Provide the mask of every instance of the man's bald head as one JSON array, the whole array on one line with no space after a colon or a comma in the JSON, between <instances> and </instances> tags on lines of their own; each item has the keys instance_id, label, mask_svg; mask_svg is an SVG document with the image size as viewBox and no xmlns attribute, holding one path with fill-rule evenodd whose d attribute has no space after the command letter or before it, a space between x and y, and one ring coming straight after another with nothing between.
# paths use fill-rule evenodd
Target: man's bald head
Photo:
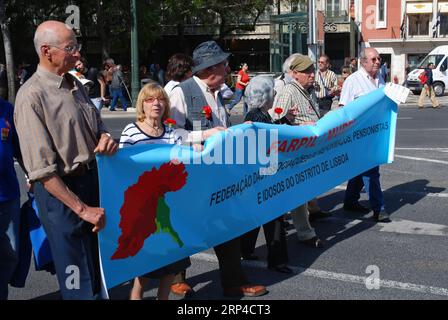
<instances>
[{"instance_id":1,"label":"man's bald head","mask_svg":"<svg viewBox=\"0 0 448 320\"><path fill-rule=\"evenodd\" d=\"M76 62L81 57L76 37L73 31L68 26L61 22L57 21L47 21L39 25L35 33L34 42L36 50L39 56L39 66L49 71L58 75L62 75L75 67Z\"/></svg>"},{"instance_id":2,"label":"man's bald head","mask_svg":"<svg viewBox=\"0 0 448 320\"><path fill-rule=\"evenodd\" d=\"M34 43L35 49L39 57L41 54L41 46L48 44L58 46L68 38L66 37L71 37L76 40L75 35L72 30L69 26L59 21L50 20L44 22L37 27L34 37Z\"/></svg>"}]
</instances>

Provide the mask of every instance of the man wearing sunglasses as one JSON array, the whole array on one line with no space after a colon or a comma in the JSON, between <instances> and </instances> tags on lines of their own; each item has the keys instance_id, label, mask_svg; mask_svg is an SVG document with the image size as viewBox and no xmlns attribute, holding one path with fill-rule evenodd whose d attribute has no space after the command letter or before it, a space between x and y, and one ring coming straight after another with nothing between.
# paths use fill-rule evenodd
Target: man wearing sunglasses
<instances>
[{"instance_id":1,"label":"man wearing sunglasses","mask_svg":"<svg viewBox=\"0 0 448 320\"><path fill-rule=\"evenodd\" d=\"M97 233L105 226L105 210L99 207L99 191L95 157L96 153L111 155L117 151L118 145L109 135L101 119L99 112L92 103L80 82L69 72L80 57L79 49L74 32L66 25L57 21L47 21L39 25L34 35L34 45L39 58L39 65L37 71L20 89L17 96L14 118L19 138L23 161L29 178L32 183L41 221L47 234L55 264L58 281L63 299L87 300L100 298L101 289Z\"/></svg>"},{"instance_id":2,"label":"man wearing sunglasses","mask_svg":"<svg viewBox=\"0 0 448 320\"><path fill-rule=\"evenodd\" d=\"M378 222L390 222L389 217L384 208L384 199L380 183L380 178L379 165L349 180L345 194L344 205L344 210L365 213L371 212L370 210L359 203L361 189L365 186L369 196L369 201L374 214L374 220ZM373 48L367 48L362 51L360 56L361 68L346 79L343 86L339 103L340 107L346 105L361 96L369 93L385 85L384 79L378 75L381 65L381 59L377 50Z\"/></svg>"},{"instance_id":3,"label":"man wearing sunglasses","mask_svg":"<svg viewBox=\"0 0 448 320\"><path fill-rule=\"evenodd\" d=\"M333 71L329 70L330 66L330 58L326 55L321 55L318 60L318 70L316 76L315 91L321 114L324 115L331 110L331 108L334 96L339 95L339 88L337 83L337 79L336 75Z\"/></svg>"}]
</instances>

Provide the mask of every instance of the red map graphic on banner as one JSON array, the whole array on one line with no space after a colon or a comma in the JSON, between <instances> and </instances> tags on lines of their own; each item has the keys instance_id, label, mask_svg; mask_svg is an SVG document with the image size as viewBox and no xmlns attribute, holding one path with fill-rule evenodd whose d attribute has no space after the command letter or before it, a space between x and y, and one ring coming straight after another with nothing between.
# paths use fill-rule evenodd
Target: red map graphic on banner
<instances>
[{"instance_id":1,"label":"red map graphic on banner","mask_svg":"<svg viewBox=\"0 0 448 320\"><path fill-rule=\"evenodd\" d=\"M172 228L170 220L170 210L165 201L165 194L168 192L174 192L180 190L186 183L188 174L183 163L177 164L169 162L161 165L159 169L154 168L150 171L144 172L139 178L136 184L132 185L125 191L124 198L124 203L120 210L120 214L121 218L119 226L122 232L118 241L118 248L110 259L124 259L137 254L143 246L145 240L152 235L159 232L167 232L181 248L183 244L176 231Z\"/></svg>"}]
</instances>

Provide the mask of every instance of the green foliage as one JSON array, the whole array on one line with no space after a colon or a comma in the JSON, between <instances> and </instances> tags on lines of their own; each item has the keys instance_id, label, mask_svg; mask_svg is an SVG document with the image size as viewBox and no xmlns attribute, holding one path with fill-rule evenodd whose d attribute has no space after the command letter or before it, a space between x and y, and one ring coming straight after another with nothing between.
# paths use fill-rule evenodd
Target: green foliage
<instances>
[{"instance_id":1,"label":"green foliage","mask_svg":"<svg viewBox=\"0 0 448 320\"><path fill-rule=\"evenodd\" d=\"M255 29L255 24L258 18L264 11L268 5L272 4L272 1L260 0L229 0L225 1L219 0L195 0L189 1L167 0L162 2L162 6L164 10L163 23L169 25L179 25L183 26L189 24L198 24L206 27L219 26L219 32L218 37L222 38L234 30L247 30L251 31Z\"/></svg>"},{"instance_id":2,"label":"green foliage","mask_svg":"<svg viewBox=\"0 0 448 320\"><path fill-rule=\"evenodd\" d=\"M81 40L87 48L90 41L99 41L102 47L103 56L108 55L110 48L119 48L123 53L130 52L130 30L131 23L130 0L10 0L5 2L6 14L11 32L14 50L19 56L36 58L32 44L32 40L35 29L42 22L50 19L65 21L69 15L65 12L67 5L76 5L80 7ZM192 0L188 1L180 0L137 0L139 47L143 52L158 38L162 36L164 25L176 26L178 35L182 37L185 25L199 25L219 30L212 35L221 39L235 30L254 30L256 21L260 15L272 1L258 0Z\"/></svg>"}]
</instances>

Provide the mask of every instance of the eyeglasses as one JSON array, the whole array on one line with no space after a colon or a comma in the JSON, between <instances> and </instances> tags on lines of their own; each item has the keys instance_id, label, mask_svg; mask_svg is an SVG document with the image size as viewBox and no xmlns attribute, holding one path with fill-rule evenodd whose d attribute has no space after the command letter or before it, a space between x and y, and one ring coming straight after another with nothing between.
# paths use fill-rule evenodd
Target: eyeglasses
<instances>
[{"instance_id":1,"label":"eyeglasses","mask_svg":"<svg viewBox=\"0 0 448 320\"><path fill-rule=\"evenodd\" d=\"M77 44L73 45L69 45L63 48L61 48L57 46L52 45L48 45L48 47L54 47L60 50L62 50L66 52L67 53L73 54L77 52L81 51L82 45L83 44Z\"/></svg>"},{"instance_id":2,"label":"eyeglasses","mask_svg":"<svg viewBox=\"0 0 448 320\"><path fill-rule=\"evenodd\" d=\"M370 62L375 62L376 61L381 62L381 57L376 57L369 59L372 61Z\"/></svg>"},{"instance_id":3,"label":"eyeglasses","mask_svg":"<svg viewBox=\"0 0 448 320\"><path fill-rule=\"evenodd\" d=\"M318 61L319 64L325 64L327 62L325 61Z\"/></svg>"},{"instance_id":4,"label":"eyeglasses","mask_svg":"<svg viewBox=\"0 0 448 320\"><path fill-rule=\"evenodd\" d=\"M154 103L155 100L158 99L156 100L165 102L167 100L163 97L149 97L143 100L146 103Z\"/></svg>"}]
</instances>

